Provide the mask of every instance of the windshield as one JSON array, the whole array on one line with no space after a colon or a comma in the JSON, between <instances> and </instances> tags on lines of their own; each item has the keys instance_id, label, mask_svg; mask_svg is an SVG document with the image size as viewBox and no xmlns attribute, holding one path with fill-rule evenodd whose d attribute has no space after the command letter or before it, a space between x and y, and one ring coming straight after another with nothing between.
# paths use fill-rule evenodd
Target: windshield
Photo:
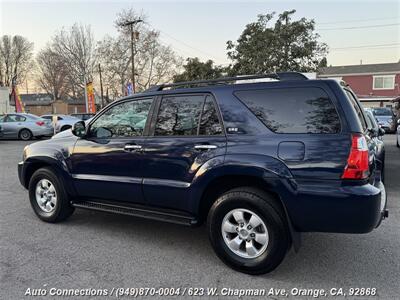
<instances>
[{"instance_id":1,"label":"windshield","mask_svg":"<svg viewBox=\"0 0 400 300\"><path fill-rule=\"evenodd\" d=\"M373 114L376 116L392 116L393 114L391 109L389 108L374 108L373 110Z\"/></svg>"}]
</instances>

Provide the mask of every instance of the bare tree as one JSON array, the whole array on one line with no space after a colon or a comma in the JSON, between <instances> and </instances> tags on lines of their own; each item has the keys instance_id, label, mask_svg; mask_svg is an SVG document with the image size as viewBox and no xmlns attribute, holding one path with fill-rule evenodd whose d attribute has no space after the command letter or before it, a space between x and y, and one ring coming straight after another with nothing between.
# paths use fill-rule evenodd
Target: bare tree
<instances>
[{"instance_id":1,"label":"bare tree","mask_svg":"<svg viewBox=\"0 0 400 300\"><path fill-rule=\"evenodd\" d=\"M169 47L162 45L159 38L159 33L150 29L141 23L135 25L134 31L138 33L136 33L134 52L135 58L136 84L137 90L143 90L162 81L170 81L182 63L182 59ZM104 75L104 84L114 96L119 96L124 93L125 87L130 78L131 51L130 50L130 30L122 25L129 21L140 19L146 20L146 16L142 13L138 14L132 8L119 13L115 22L119 32L118 37L112 37L108 36L98 43L97 51L97 55L102 67Z\"/></svg>"},{"instance_id":2,"label":"bare tree","mask_svg":"<svg viewBox=\"0 0 400 300\"><path fill-rule=\"evenodd\" d=\"M23 82L27 73L32 65L32 59L33 43L28 41L25 37L20 36L16 35L17 36L4 35L0 40L0 79L6 86L10 86L13 77L17 75L17 82Z\"/></svg>"},{"instance_id":3,"label":"bare tree","mask_svg":"<svg viewBox=\"0 0 400 300\"><path fill-rule=\"evenodd\" d=\"M55 52L59 54L67 68L68 73L67 80L69 85L72 89L72 93L79 95L83 94L86 82L91 81L92 80L96 61L94 53L95 49L95 44L93 34L90 27L77 24L75 24L68 29L63 29L53 37L53 41L52 46Z\"/></svg>"},{"instance_id":4,"label":"bare tree","mask_svg":"<svg viewBox=\"0 0 400 300\"><path fill-rule=\"evenodd\" d=\"M124 87L129 77L130 56L129 53L129 42L122 34L117 37L106 36L103 40L98 43L97 52L98 60L100 61L103 71L103 83L106 88L108 88L114 99L124 94Z\"/></svg>"},{"instance_id":5,"label":"bare tree","mask_svg":"<svg viewBox=\"0 0 400 300\"><path fill-rule=\"evenodd\" d=\"M38 67L38 76L37 80L40 86L48 93L52 94L55 99L60 99L65 96L68 92L68 83L67 79L68 75L68 68L65 61L62 56L53 49L51 45L48 45L47 47L39 52L36 58L37 63Z\"/></svg>"}]
</instances>

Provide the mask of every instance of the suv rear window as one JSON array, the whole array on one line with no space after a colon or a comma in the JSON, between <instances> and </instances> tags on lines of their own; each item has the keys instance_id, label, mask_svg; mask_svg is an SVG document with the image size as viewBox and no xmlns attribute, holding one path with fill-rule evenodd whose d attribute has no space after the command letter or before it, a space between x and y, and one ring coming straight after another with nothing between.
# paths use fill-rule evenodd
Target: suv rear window
<instances>
[{"instance_id":1,"label":"suv rear window","mask_svg":"<svg viewBox=\"0 0 400 300\"><path fill-rule=\"evenodd\" d=\"M271 130L276 133L337 133L341 131L340 120L335 107L325 92L319 88L275 88L273 89L239 91L234 94Z\"/></svg>"}]
</instances>

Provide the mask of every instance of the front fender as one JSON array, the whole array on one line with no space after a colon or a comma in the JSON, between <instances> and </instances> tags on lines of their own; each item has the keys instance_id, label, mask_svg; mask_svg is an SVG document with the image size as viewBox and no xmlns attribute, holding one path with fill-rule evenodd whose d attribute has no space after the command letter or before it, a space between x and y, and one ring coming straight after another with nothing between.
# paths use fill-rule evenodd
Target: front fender
<instances>
[{"instance_id":1,"label":"front fender","mask_svg":"<svg viewBox=\"0 0 400 300\"><path fill-rule=\"evenodd\" d=\"M76 195L76 192L72 183L70 169L70 158L73 148L74 143L69 143L65 141L61 144L59 140L46 140L48 141L39 142L25 147L23 156L23 160L19 165L19 175L21 184L27 188L28 187L30 178L36 170L42 167L49 166L53 168L62 181L67 192L71 195Z\"/></svg>"}]
</instances>

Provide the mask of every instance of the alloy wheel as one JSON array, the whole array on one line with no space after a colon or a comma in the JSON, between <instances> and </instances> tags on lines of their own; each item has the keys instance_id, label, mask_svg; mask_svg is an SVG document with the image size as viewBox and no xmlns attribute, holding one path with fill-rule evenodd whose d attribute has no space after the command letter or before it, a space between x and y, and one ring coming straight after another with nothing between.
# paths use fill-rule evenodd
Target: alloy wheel
<instances>
[{"instance_id":1,"label":"alloy wheel","mask_svg":"<svg viewBox=\"0 0 400 300\"><path fill-rule=\"evenodd\" d=\"M261 218L255 213L247 209L240 208L232 210L226 214L222 222L221 229L222 234L225 244L232 252L241 257L246 258L255 258L263 254L268 246L269 238L267 227Z\"/></svg>"}]
</instances>

